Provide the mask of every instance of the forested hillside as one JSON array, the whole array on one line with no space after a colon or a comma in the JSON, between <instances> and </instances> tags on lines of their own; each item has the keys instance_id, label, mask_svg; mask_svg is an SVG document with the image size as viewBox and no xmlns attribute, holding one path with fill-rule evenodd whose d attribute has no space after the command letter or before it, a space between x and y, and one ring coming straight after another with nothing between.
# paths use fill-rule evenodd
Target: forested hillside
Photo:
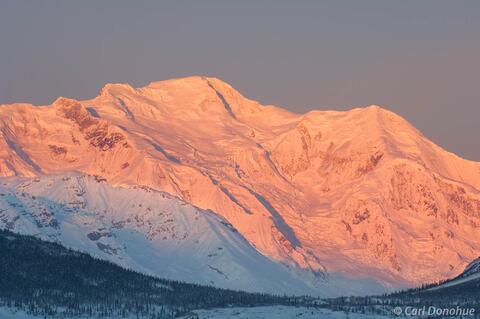
<instances>
[{"instance_id":1,"label":"forested hillside","mask_svg":"<svg viewBox=\"0 0 480 319\"><path fill-rule=\"evenodd\" d=\"M23 310L30 314L50 317L111 317L170 318L187 313L193 309L232 306L253 306L279 304L288 304L292 301L286 297L241 292L159 279L122 268L111 263L97 259L86 254L67 249L58 244L39 240L30 236L24 236L1 230L0 235L0 305Z\"/></svg>"}]
</instances>

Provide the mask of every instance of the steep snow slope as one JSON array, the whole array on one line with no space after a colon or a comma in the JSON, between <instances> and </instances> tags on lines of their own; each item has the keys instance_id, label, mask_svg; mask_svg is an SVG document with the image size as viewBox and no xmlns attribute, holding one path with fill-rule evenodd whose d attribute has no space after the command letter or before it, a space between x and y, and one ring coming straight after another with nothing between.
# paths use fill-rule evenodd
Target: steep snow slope
<instances>
[{"instance_id":1,"label":"steep snow slope","mask_svg":"<svg viewBox=\"0 0 480 319\"><path fill-rule=\"evenodd\" d=\"M275 293L317 294L322 293L283 266L275 263L258 253L229 222L210 211L203 211L165 193L142 187L114 188L98 177L74 174L21 180L14 178L5 179L0 184L0 227L24 234L34 235L45 239L59 242L65 245L136 270L159 277L245 290Z\"/></svg>"},{"instance_id":2,"label":"steep snow slope","mask_svg":"<svg viewBox=\"0 0 480 319\"><path fill-rule=\"evenodd\" d=\"M326 277L333 281L339 276L355 280L373 278L386 287L400 287L434 281L458 275L467 263L480 254L480 240L477 235L480 225L480 164L464 160L432 143L402 118L377 106L353 109L347 112L315 111L304 114L294 114L272 106L263 106L244 97L227 84L215 78L193 77L152 83L142 88L134 88L126 84L107 84L96 98L86 101L59 98L50 106L39 107L21 104L0 106L0 175L34 176L75 170L104 177L114 186L141 185L168 192L203 209L210 209L227 219L260 253L297 271L308 270L312 283Z\"/></svg>"}]
</instances>

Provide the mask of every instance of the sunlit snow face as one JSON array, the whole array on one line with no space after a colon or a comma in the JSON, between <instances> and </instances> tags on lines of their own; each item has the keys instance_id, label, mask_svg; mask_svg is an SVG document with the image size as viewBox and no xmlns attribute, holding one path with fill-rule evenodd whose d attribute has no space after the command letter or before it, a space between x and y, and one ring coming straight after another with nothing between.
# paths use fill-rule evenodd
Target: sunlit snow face
<instances>
[{"instance_id":1,"label":"sunlit snow face","mask_svg":"<svg viewBox=\"0 0 480 319\"><path fill-rule=\"evenodd\" d=\"M149 83L146 87L135 88L127 84L108 84L92 100L57 99L52 105L40 107L23 104L10 105L0 108L0 116L6 127L0 131L0 142L5 146L0 154L0 173L4 176L40 176L82 174L93 176L94 183L71 186L67 180L55 179L44 186L59 183L59 189L44 195L53 206L72 205L81 210L76 214L67 214L67 222L35 210L27 228L32 232L48 231L48 235L86 247L115 262L135 265L139 270L152 271L168 268L174 278L185 276L227 287L237 286L333 296L347 294L376 293L438 280L458 273L468 261L477 257L479 243L469 239L478 222L480 199L475 190L480 187L479 164L464 160L432 143L403 118L384 108L375 105L344 111L314 111L303 114L292 113L278 107L262 105L243 96L228 84L216 78L196 76ZM151 191L168 193L183 204L171 200L163 212L156 209L155 199L140 200ZM213 216L218 219L201 218L188 212L168 215L177 205L201 209L200 217ZM5 224L14 227L20 210L11 209ZM162 254L170 256L172 268L160 263ZM198 263L184 265L189 254L198 256ZM145 258L140 245L159 258ZM27 200L37 204L38 194ZM69 238L71 233L82 240Z\"/></svg>"}]
</instances>

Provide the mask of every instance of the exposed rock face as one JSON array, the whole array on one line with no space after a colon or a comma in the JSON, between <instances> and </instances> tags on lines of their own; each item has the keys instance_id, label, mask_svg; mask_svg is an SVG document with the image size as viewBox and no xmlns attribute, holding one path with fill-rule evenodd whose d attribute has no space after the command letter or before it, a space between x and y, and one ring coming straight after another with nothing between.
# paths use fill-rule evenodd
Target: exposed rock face
<instances>
[{"instance_id":1,"label":"exposed rock face","mask_svg":"<svg viewBox=\"0 0 480 319\"><path fill-rule=\"evenodd\" d=\"M78 171L100 176L113 185L135 185L168 192L194 205L221 215L261 253L294 269L308 269L315 278L319 274L328 274L325 280L333 280L337 274L355 279L373 278L386 286L416 285L454 276L462 271L466 264L480 254L480 164L464 160L432 143L402 118L378 106L354 109L348 112L316 111L298 115L272 106L263 106L244 97L227 84L213 78L193 77L152 83L145 87L136 89L124 84L110 84L104 87L99 97L84 102L60 98L51 106L39 107L19 104L0 106L0 176L20 175L27 176ZM152 230L147 236L155 238L157 232Z\"/></svg>"},{"instance_id":2,"label":"exposed rock face","mask_svg":"<svg viewBox=\"0 0 480 319\"><path fill-rule=\"evenodd\" d=\"M64 98L59 98L54 103L54 107L58 108L57 114L73 122L83 134L83 137L88 141L90 145L104 151L110 150L123 141L123 147L128 147L128 143L125 142L125 137L120 132L109 132L110 128L108 122L96 119L77 101Z\"/></svg>"}]
</instances>

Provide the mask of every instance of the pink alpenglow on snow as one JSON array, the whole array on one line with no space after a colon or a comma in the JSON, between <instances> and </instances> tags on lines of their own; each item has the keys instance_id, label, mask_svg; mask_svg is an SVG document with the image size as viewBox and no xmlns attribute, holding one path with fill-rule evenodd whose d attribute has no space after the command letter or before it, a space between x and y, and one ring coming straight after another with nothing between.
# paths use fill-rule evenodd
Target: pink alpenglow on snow
<instances>
[{"instance_id":1,"label":"pink alpenglow on snow","mask_svg":"<svg viewBox=\"0 0 480 319\"><path fill-rule=\"evenodd\" d=\"M191 77L150 83L140 89L124 84L107 84L95 98L83 102L61 97L49 106L14 104L0 106L0 176L7 177L0 186L5 194L23 192L30 195L23 216L9 208L6 197L0 197L0 225L25 233L38 234L40 229L31 221L39 219L46 225L40 232L46 238L53 236L71 247L83 249L115 262L149 273L232 288L325 295L363 294L433 282L458 275L480 253L480 163L465 160L431 142L403 118L379 106L360 107L347 111L313 111L299 115L271 105L262 105L243 96L229 85L215 78ZM39 197L78 208L75 214L65 216L39 202ZM183 262L194 250L196 263ZM167 256L171 265L162 264L162 256ZM168 212L175 207L173 216L160 215ZM47 215L58 221L49 225ZM105 235L99 227L114 235Z\"/></svg>"}]
</instances>

